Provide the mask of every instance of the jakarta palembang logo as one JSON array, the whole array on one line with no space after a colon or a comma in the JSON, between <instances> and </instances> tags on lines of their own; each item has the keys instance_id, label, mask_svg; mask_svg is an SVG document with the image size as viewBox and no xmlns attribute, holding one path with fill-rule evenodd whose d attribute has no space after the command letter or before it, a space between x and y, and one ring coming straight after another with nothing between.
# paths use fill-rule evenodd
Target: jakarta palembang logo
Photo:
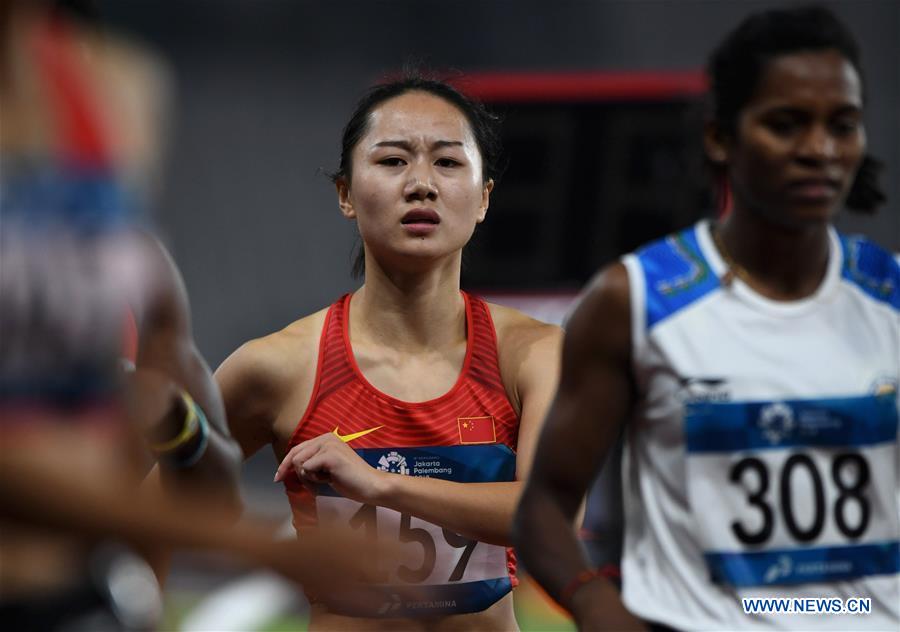
<instances>
[{"instance_id":1,"label":"jakarta palembang logo","mask_svg":"<svg viewBox=\"0 0 900 632\"><path fill-rule=\"evenodd\" d=\"M404 475L409 475L409 470L406 460L404 456L395 451L390 451L379 459L377 468L385 472L396 473Z\"/></svg>"},{"instance_id":2,"label":"jakarta palembang logo","mask_svg":"<svg viewBox=\"0 0 900 632\"><path fill-rule=\"evenodd\" d=\"M778 402L767 405L760 410L760 415L758 421L758 425L766 439L773 445L781 442L793 431L795 424L792 407L782 402Z\"/></svg>"}]
</instances>

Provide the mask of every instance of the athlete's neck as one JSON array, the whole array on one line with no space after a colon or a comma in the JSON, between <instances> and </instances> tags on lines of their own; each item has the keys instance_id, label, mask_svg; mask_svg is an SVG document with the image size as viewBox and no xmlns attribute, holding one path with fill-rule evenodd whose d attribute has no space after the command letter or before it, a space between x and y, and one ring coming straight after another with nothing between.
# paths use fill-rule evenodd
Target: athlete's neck
<instances>
[{"instance_id":1,"label":"athlete's neck","mask_svg":"<svg viewBox=\"0 0 900 632\"><path fill-rule=\"evenodd\" d=\"M718 231L717 245L727 263L733 268L732 272L759 293L774 300L796 300L811 296L819 287L827 272L830 243L828 231L829 224L824 222L800 226L789 226L772 223L758 213L736 208L725 220L713 226L712 231Z\"/></svg>"},{"instance_id":2,"label":"athlete's neck","mask_svg":"<svg viewBox=\"0 0 900 632\"><path fill-rule=\"evenodd\" d=\"M389 271L367 256L365 283L351 298L351 338L390 346L397 350L420 351L426 349L440 349L455 345L465 340L465 309L459 286L460 270L460 259L456 257L428 270L412 272Z\"/></svg>"}]
</instances>

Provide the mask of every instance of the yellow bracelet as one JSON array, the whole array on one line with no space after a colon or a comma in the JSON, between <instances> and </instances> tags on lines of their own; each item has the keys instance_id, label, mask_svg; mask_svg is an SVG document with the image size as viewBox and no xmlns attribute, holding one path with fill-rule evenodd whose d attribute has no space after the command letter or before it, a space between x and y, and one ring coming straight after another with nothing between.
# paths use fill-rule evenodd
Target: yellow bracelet
<instances>
[{"instance_id":1,"label":"yellow bracelet","mask_svg":"<svg viewBox=\"0 0 900 632\"><path fill-rule=\"evenodd\" d=\"M156 454L165 454L176 450L188 443L197 433L199 429L199 421L194 402L190 395L185 390L181 390L181 395L187 410L183 426L181 432L175 437L167 441L160 443L151 444L150 447Z\"/></svg>"}]
</instances>

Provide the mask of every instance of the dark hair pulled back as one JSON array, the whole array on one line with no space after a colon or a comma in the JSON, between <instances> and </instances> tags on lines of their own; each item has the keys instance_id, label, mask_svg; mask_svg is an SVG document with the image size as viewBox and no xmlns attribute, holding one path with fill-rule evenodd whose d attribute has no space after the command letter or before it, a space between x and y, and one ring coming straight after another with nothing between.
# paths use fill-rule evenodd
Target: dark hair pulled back
<instances>
[{"instance_id":1,"label":"dark hair pulled back","mask_svg":"<svg viewBox=\"0 0 900 632\"><path fill-rule=\"evenodd\" d=\"M502 173L502 147L499 130L499 117L491 113L479 102L466 96L447 82L424 74L416 70L407 70L402 78L378 84L369 89L358 102L343 131L341 143L341 153L338 170L328 174L334 183L342 179L351 184L353 170L352 153L358 143L367 132L372 112L386 101L410 92L424 92L442 99L454 106L464 115L472 132L482 160L482 178L485 183L491 180L498 180ZM354 277L363 276L365 263L364 249L360 246L354 260L352 271Z\"/></svg>"},{"instance_id":2,"label":"dark hair pulled back","mask_svg":"<svg viewBox=\"0 0 900 632\"><path fill-rule=\"evenodd\" d=\"M735 28L713 52L709 60L707 70L710 81L711 116L719 129L725 134L735 136L739 113L754 96L767 66L772 60L780 56L807 51L836 50L853 65L862 80L863 75L858 44L849 29L828 9L817 5L793 8L769 10L751 15ZM846 202L848 209L868 213L874 212L887 199L879 183L879 175L883 167L882 162L867 154L863 158Z\"/></svg>"}]
</instances>

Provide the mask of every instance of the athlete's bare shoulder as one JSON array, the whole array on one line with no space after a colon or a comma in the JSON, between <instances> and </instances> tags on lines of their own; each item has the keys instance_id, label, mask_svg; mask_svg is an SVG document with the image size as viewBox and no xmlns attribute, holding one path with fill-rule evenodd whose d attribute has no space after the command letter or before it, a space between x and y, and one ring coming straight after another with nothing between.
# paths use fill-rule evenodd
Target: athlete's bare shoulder
<instances>
[{"instance_id":1,"label":"athlete's bare shoulder","mask_svg":"<svg viewBox=\"0 0 900 632\"><path fill-rule=\"evenodd\" d=\"M106 30L78 29L78 41L88 54L82 57L89 61L82 67L91 74L91 86L97 97L96 101L102 109L104 118L117 132L106 135L123 177L139 187L151 190L158 185L173 98L174 79L164 61L153 51L133 41Z\"/></svg>"},{"instance_id":2,"label":"athlete's bare shoulder","mask_svg":"<svg viewBox=\"0 0 900 632\"><path fill-rule=\"evenodd\" d=\"M494 304L488 304L495 327L498 343L498 351L502 378L508 394L516 409L521 411L522 394L523 384L531 378L536 379L546 377L548 382L555 379L562 336L562 328L539 321L513 308Z\"/></svg>"},{"instance_id":3,"label":"athlete's bare shoulder","mask_svg":"<svg viewBox=\"0 0 900 632\"><path fill-rule=\"evenodd\" d=\"M570 315L567 325L567 348L580 347L586 354L602 347L620 357L629 355L631 336L630 294L628 272L624 264L620 262L616 262L604 268L591 280L583 291Z\"/></svg>"},{"instance_id":4,"label":"athlete's bare shoulder","mask_svg":"<svg viewBox=\"0 0 900 632\"><path fill-rule=\"evenodd\" d=\"M596 310L606 310L613 308L620 312L622 308L627 308L630 301L629 281L627 267L621 262L615 262L605 267L592 278L582 293L579 306L591 311Z\"/></svg>"},{"instance_id":5,"label":"athlete's bare shoulder","mask_svg":"<svg viewBox=\"0 0 900 632\"><path fill-rule=\"evenodd\" d=\"M327 310L323 309L308 316L299 319L278 331L246 342L233 353L220 367L217 373L235 373L243 381L249 381L256 388L262 388L270 396L286 386L313 377L315 370L320 338Z\"/></svg>"},{"instance_id":6,"label":"athlete's bare shoulder","mask_svg":"<svg viewBox=\"0 0 900 632\"><path fill-rule=\"evenodd\" d=\"M276 435L275 424L287 401L296 397L298 390L311 392L315 377L320 337L328 309L324 309L296 321L274 333L246 342L227 358L217 370L215 376L221 389L232 433L241 445L245 455L249 456L261 447L274 441Z\"/></svg>"},{"instance_id":7,"label":"athlete's bare shoulder","mask_svg":"<svg viewBox=\"0 0 900 632\"><path fill-rule=\"evenodd\" d=\"M496 304L490 303L488 305L494 324L501 354L507 352L522 352L532 345L544 342L558 340L562 333L561 328L535 319L516 309Z\"/></svg>"}]
</instances>

